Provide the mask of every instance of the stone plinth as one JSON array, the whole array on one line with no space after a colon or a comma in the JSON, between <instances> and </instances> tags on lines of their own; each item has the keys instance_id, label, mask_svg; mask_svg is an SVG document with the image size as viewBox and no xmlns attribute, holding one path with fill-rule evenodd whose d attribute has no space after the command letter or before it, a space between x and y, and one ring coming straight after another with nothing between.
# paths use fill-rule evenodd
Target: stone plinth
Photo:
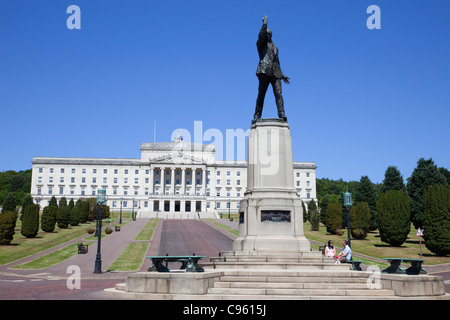
<instances>
[{"instance_id":1,"label":"stone plinth","mask_svg":"<svg viewBox=\"0 0 450 320\"><path fill-rule=\"evenodd\" d=\"M252 124L249 136L248 149L247 190L240 204L240 213L239 236L234 242L233 251L282 251L303 252L310 251L310 242L304 237L303 224L303 215L301 201L297 195L294 187L293 170L292 142L288 123L275 119L265 119Z\"/></svg>"}]
</instances>

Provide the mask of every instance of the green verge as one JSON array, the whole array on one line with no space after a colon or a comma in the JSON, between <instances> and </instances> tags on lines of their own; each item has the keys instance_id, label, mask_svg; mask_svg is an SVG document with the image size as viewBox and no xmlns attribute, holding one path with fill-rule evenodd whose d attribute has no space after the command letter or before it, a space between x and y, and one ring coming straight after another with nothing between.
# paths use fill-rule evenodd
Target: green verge
<instances>
[{"instance_id":1,"label":"green verge","mask_svg":"<svg viewBox=\"0 0 450 320\"><path fill-rule=\"evenodd\" d=\"M12 268L17 269L45 269L62 262L76 254L77 254L78 250L78 245L79 244L75 243L46 255L38 258L26 263L12 267Z\"/></svg>"},{"instance_id":2,"label":"green verge","mask_svg":"<svg viewBox=\"0 0 450 320\"><path fill-rule=\"evenodd\" d=\"M144 259L149 247L150 243L148 242L134 242L129 244L125 250L122 253L110 266L105 269L111 271L138 271Z\"/></svg>"}]
</instances>

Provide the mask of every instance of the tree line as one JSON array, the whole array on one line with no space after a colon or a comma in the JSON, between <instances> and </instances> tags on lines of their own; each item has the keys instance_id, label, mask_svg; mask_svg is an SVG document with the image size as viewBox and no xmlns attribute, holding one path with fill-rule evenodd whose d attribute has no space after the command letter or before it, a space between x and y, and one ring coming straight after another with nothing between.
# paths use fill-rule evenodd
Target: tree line
<instances>
[{"instance_id":1,"label":"tree line","mask_svg":"<svg viewBox=\"0 0 450 320\"><path fill-rule=\"evenodd\" d=\"M21 234L27 238L36 238L40 228L44 232L50 233L54 232L55 228L66 229L70 226L77 226L81 223L91 222L95 220L97 216L97 205L96 198L80 199L75 203L72 198L68 203L66 198L62 197L59 201L53 196L46 207L43 208L42 214L40 214L40 206L34 203L30 195L26 195L19 214L15 197L10 193L5 199L0 216L0 245L9 245L13 239L15 232L16 223L18 218L21 219ZM110 218L110 211L108 206L102 206L102 219Z\"/></svg>"},{"instance_id":2,"label":"tree line","mask_svg":"<svg viewBox=\"0 0 450 320\"><path fill-rule=\"evenodd\" d=\"M420 158L410 177L405 180L396 166L389 166L385 172L385 178L381 184L375 184L371 182L368 176L362 176L360 181L346 182L342 180L317 179L316 184L318 200L318 205L312 200L308 205L308 212L303 219L310 221L312 230L318 230L320 221L326 226L328 232L332 234L340 234L347 224L347 217L343 202L343 194L347 189L352 194L353 204L350 210L350 226L352 237L356 239L364 239L370 231L378 230L382 241L394 246L400 246L405 242L410 231L412 223L416 229L420 228L425 230L424 235L425 244L430 251L439 255L445 255L450 254L450 172L445 168L438 168L432 159Z\"/></svg>"}]
</instances>

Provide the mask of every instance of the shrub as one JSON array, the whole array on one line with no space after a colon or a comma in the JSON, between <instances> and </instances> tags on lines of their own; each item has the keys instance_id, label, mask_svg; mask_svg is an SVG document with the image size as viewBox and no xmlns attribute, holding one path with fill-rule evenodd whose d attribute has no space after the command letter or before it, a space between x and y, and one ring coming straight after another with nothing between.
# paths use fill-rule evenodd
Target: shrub
<instances>
[{"instance_id":1,"label":"shrub","mask_svg":"<svg viewBox=\"0 0 450 320\"><path fill-rule=\"evenodd\" d=\"M12 212L16 213L16 205L17 205L14 194L11 191L6 197L3 203L2 208L2 213L8 212Z\"/></svg>"},{"instance_id":2,"label":"shrub","mask_svg":"<svg viewBox=\"0 0 450 320\"><path fill-rule=\"evenodd\" d=\"M68 228L70 220L70 209L68 206L65 206L58 208L57 215L57 223L59 228L64 229Z\"/></svg>"},{"instance_id":3,"label":"shrub","mask_svg":"<svg viewBox=\"0 0 450 320\"><path fill-rule=\"evenodd\" d=\"M39 229L39 213L40 209L39 205L35 204L28 204L24 209L24 213L22 219L21 234L27 238L33 238L37 236Z\"/></svg>"},{"instance_id":4,"label":"shrub","mask_svg":"<svg viewBox=\"0 0 450 320\"><path fill-rule=\"evenodd\" d=\"M79 222L82 223L86 223L88 220L89 210L89 206L88 202L84 201L78 201L76 207L78 207L79 210L78 213Z\"/></svg>"},{"instance_id":5,"label":"shrub","mask_svg":"<svg viewBox=\"0 0 450 320\"><path fill-rule=\"evenodd\" d=\"M332 234L336 234L336 230L341 229L342 223L342 205L339 203L332 203L327 206L326 213L326 224L327 232L331 233Z\"/></svg>"},{"instance_id":6,"label":"shrub","mask_svg":"<svg viewBox=\"0 0 450 320\"><path fill-rule=\"evenodd\" d=\"M351 233L354 239L365 239L370 228L371 222L371 214L369 206L367 202L360 202L350 209L350 223Z\"/></svg>"},{"instance_id":7,"label":"shrub","mask_svg":"<svg viewBox=\"0 0 450 320\"><path fill-rule=\"evenodd\" d=\"M73 207L70 211L70 225L73 226L78 226L80 222L79 218L79 214L80 208L78 207ZM70 206L69 207L70 209Z\"/></svg>"},{"instance_id":8,"label":"shrub","mask_svg":"<svg viewBox=\"0 0 450 320\"><path fill-rule=\"evenodd\" d=\"M15 231L14 230L16 225L16 221L17 217L15 212L5 212L1 214L0 215L0 245L9 245L13 239Z\"/></svg>"},{"instance_id":9,"label":"shrub","mask_svg":"<svg viewBox=\"0 0 450 320\"><path fill-rule=\"evenodd\" d=\"M439 186L430 186L424 191L423 198L423 223L425 246L433 253L444 256L450 254L450 186Z\"/></svg>"},{"instance_id":10,"label":"shrub","mask_svg":"<svg viewBox=\"0 0 450 320\"><path fill-rule=\"evenodd\" d=\"M41 218L41 227L42 231L47 232L53 232L55 228L56 222L56 218L58 209L57 207L53 205L48 205L50 206L44 207L43 212Z\"/></svg>"},{"instance_id":11,"label":"shrub","mask_svg":"<svg viewBox=\"0 0 450 320\"><path fill-rule=\"evenodd\" d=\"M397 190L392 190L381 194L377 203L378 224L381 240L382 241L393 246L400 246L405 242L410 231L411 224L410 221L410 205L408 196L405 192Z\"/></svg>"}]
</instances>

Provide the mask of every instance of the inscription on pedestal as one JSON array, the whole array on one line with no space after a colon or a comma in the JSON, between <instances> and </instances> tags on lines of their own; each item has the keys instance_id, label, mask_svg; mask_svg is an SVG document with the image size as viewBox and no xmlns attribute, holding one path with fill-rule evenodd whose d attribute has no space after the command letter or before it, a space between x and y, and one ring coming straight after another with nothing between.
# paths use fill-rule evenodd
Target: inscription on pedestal
<instances>
[{"instance_id":1,"label":"inscription on pedestal","mask_svg":"<svg viewBox=\"0 0 450 320\"><path fill-rule=\"evenodd\" d=\"M290 211L272 210L261 210L261 222L291 222L291 218Z\"/></svg>"}]
</instances>

